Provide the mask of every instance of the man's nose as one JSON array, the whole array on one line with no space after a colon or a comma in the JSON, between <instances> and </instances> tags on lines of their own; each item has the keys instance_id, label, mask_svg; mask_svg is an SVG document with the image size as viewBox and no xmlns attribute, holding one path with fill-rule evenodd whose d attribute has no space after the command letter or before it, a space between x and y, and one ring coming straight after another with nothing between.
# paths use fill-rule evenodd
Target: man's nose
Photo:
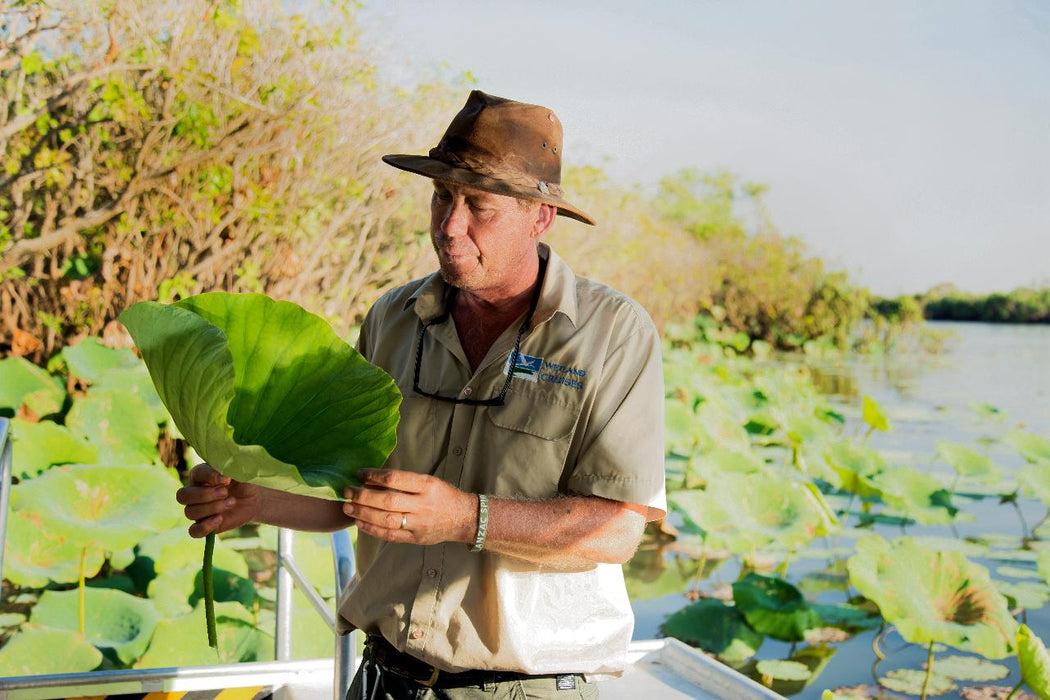
<instances>
[{"instance_id":1,"label":"man's nose","mask_svg":"<svg viewBox=\"0 0 1050 700\"><path fill-rule=\"evenodd\" d=\"M466 206L464 202L454 200L449 204L447 212L442 222L442 230L448 238L466 234L468 226Z\"/></svg>"}]
</instances>

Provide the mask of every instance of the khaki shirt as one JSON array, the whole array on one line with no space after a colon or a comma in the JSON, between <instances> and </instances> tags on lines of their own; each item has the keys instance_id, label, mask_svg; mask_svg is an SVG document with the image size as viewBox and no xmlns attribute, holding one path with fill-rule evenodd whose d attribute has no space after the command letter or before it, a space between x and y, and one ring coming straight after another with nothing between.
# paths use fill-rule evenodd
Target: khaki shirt
<instances>
[{"instance_id":1,"label":"khaki shirt","mask_svg":"<svg viewBox=\"0 0 1050 700\"><path fill-rule=\"evenodd\" d=\"M392 374L403 395L397 445L386 467L432 474L468 492L515 499L547 499L563 494L591 495L649 506L649 520L665 515L662 369L659 338L653 323L637 303L610 288L577 276L543 243L539 252L549 260L530 330L523 336L517 368L502 407L454 404L416 395L412 384L422 322L442 316L447 285L437 273L387 293L368 313L358 342L362 354ZM588 571L567 573L486 551L472 554L462 542L423 546L387 542L358 533L357 574L339 604L340 624L383 636L398 649L443 670L490 669L542 674L570 672L604 674L621 672L634 623L620 565L600 564ZM451 317L425 331L419 387L434 394L482 399L497 396L505 383L507 367L522 317L497 340L475 372L471 372Z\"/></svg>"}]
</instances>

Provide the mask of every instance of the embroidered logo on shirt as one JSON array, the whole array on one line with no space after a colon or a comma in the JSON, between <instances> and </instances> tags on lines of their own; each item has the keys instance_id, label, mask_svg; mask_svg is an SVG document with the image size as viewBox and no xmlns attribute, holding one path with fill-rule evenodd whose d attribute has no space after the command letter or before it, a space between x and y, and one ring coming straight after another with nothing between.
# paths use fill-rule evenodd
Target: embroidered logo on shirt
<instances>
[{"instance_id":1,"label":"embroidered logo on shirt","mask_svg":"<svg viewBox=\"0 0 1050 700\"><path fill-rule=\"evenodd\" d=\"M513 371L515 376L533 382L538 382L537 376L544 362L543 358L539 357L535 357L519 353ZM503 370L504 375L508 375L512 354L508 358Z\"/></svg>"},{"instance_id":2,"label":"embroidered logo on shirt","mask_svg":"<svg viewBox=\"0 0 1050 700\"><path fill-rule=\"evenodd\" d=\"M574 389L578 391L584 389L584 379L588 372L584 369L565 365L548 361L544 358L531 356L519 353L514 369L514 375L531 382L540 382L558 385ZM503 375L507 375L510 365L510 355L503 368Z\"/></svg>"}]
</instances>

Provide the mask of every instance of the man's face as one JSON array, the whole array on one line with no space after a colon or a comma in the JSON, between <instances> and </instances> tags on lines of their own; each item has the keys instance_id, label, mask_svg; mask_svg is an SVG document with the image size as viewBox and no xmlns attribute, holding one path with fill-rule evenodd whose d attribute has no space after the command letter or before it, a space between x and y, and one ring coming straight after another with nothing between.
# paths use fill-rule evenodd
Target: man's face
<instances>
[{"instance_id":1,"label":"man's face","mask_svg":"<svg viewBox=\"0 0 1050 700\"><path fill-rule=\"evenodd\" d=\"M528 263L529 255L535 255L535 243L546 227L540 224L540 203L522 205L517 199L451 183L435 181L431 205L431 236L443 276L449 284L470 292L486 292L497 297L501 291L520 291L521 286L532 282L524 277L535 272L535 266Z\"/></svg>"}]
</instances>

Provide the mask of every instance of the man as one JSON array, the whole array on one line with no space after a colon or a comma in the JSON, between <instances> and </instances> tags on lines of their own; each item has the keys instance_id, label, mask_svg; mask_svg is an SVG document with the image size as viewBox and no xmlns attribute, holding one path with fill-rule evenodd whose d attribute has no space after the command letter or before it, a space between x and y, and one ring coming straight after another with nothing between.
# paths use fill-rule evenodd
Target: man
<instances>
[{"instance_id":1,"label":"man","mask_svg":"<svg viewBox=\"0 0 1050 700\"><path fill-rule=\"evenodd\" d=\"M202 464L178 495L196 537L255 521L323 532L356 524L358 575L338 605L341 622L368 634L365 658L349 697L427 698L596 696L588 677L620 673L634 623L620 567L635 551L646 522L665 514L662 425L663 388L658 336L648 316L634 301L604 286L577 277L541 239L559 214L592 224L589 216L563 199L560 188L561 124L551 110L474 92L429 156L385 155L390 165L432 178L431 235L441 271L386 294L368 313L357 345L366 358L390 372L403 394L397 446L384 468L360 473L366 487L347 490L348 504L316 500L232 482Z\"/></svg>"}]
</instances>

